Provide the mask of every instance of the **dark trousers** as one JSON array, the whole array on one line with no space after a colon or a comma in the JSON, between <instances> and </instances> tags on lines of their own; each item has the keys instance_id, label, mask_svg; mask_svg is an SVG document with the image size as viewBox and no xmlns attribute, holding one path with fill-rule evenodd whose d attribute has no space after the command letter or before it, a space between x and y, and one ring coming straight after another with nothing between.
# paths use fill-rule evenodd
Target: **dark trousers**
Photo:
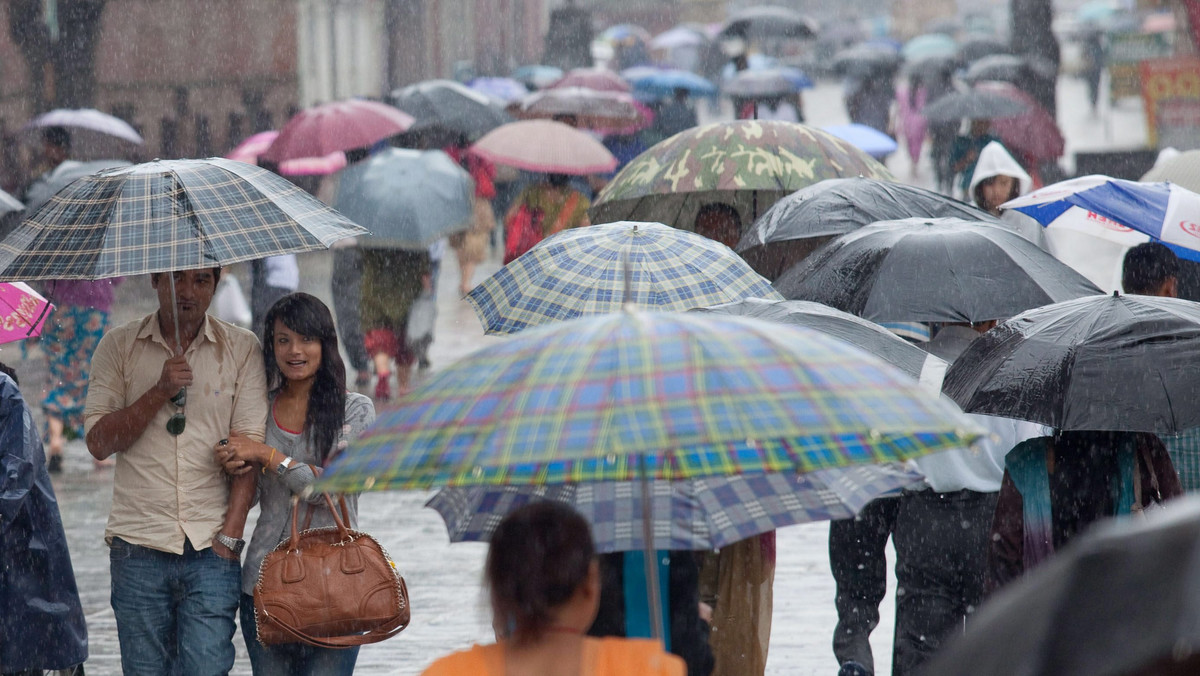
<instances>
[{"instance_id":1,"label":"dark trousers","mask_svg":"<svg viewBox=\"0 0 1200 676\"><path fill-rule=\"evenodd\" d=\"M838 622L834 630L833 649L839 664L855 660L874 674L874 663L868 636L879 623L879 604L886 594L886 580L887 564L885 550L888 538L892 533L899 508L899 498L881 498L868 503L855 518L830 521L829 552L831 569L836 585L835 603L838 615Z\"/></svg>"},{"instance_id":2,"label":"dark trousers","mask_svg":"<svg viewBox=\"0 0 1200 676\"><path fill-rule=\"evenodd\" d=\"M333 248L331 283L331 292L341 346L345 349L351 367L358 371L367 371L370 366L370 358L366 350L361 325L361 283L362 269L359 249L355 247Z\"/></svg>"},{"instance_id":3,"label":"dark trousers","mask_svg":"<svg viewBox=\"0 0 1200 676\"><path fill-rule=\"evenodd\" d=\"M893 676L905 676L915 673L953 633L962 633L967 616L975 610L983 599L989 534L999 492L983 493L966 490L941 494L926 490L904 494L899 498L893 537L897 558L896 570L897 580L896 625L893 654Z\"/></svg>"}]
</instances>

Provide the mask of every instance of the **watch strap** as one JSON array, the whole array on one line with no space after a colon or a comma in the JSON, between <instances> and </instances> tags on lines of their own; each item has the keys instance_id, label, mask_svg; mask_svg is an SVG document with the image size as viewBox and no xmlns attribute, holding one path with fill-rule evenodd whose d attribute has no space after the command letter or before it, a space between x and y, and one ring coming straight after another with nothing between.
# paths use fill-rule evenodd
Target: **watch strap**
<instances>
[{"instance_id":1,"label":"watch strap","mask_svg":"<svg viewBox=\"0 0 1200 676\"><path fill-rule=\"evenodd\" d=\"M245 545L245 539L236 538L219 532L213 538L236 554L240 555Z\"/></svg>"}]
</instances>

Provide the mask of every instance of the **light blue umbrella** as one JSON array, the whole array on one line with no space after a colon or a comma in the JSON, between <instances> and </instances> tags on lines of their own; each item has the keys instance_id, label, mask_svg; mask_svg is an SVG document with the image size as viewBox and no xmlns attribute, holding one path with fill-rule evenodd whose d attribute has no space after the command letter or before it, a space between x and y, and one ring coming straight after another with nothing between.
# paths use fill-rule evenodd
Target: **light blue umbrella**
<instances>
[{"instance_id":1,"label":"light blue umbrella","mask_svg":"<svg viewBox=\"0 0 1200 676\"><path fill-rule=\"evenodd\" d=\"M444 236L467 229L472 212L473 183L468 173L441 151L422 151L388 148L341 172L334 206L351 220L369 229L371 233L359 239L363 245L388 248L424 249Z\"/></svg>"},{"instance_id":2,"label":"light blue umbrella","mask_svg":"<svg viewBox=\"0 0 1200 676\"><path fill-rule=\"evenodd\" d=\"M957 51L957 42L952 38L942 33L931 33L916 37L908 41L901 50L901 54L906 60L911 62L918 61L932 57L945 56L954 56Z\"/></svg>"},{"instance_id":3,"label":"light blue umbrella","mask_svg":"<svg viewBox=\"0 0 1200 676\"><path fill-rule=\"evenodd\" d=\"M886 134L867 125L859 124L849 124L845 125L830 125L822 127L823 130L857 147L864 152L877 159L888 155L895 151L898 146L895 140Z\"/></svg>"},{"instance_id":4,"label":"light blue umbrella","mask_svg":"<svg viewBox=\"0 0 1200 676\"><path fill-rule=\"evenodd\" d=\"M679 69L649 69L641 67L634 69L629 69L621 74L632 84L634 95L644 95L658 98L670 96L678 89L682 89L694 96L712 96L716 94L716 87L708 80L694 73ZM638 73L628 73L636 69Z\"/></svg>"}]
</instances>

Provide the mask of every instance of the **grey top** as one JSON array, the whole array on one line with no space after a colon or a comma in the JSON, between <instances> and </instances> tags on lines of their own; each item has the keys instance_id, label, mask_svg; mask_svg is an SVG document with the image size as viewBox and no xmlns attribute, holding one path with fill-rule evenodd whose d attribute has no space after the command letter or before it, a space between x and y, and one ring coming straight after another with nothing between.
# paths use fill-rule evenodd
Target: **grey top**
<instances>
[{"instance_id":1,"label":"grey top","mask_svg":"<svg viewBox=\"0 0 1200 676\"><path fill-rule=\"evenodd\" d=\"M308 434L298 434L280 428L275 419L274 412L275 395L270 396L265 443L293 459L293 464L281 479L273 470L259 476L257 495L260 514L245 554L242 573L242 591L252 596L262 559L291 533L291 499L293 495L302 495L315 479L310 463L316 463L316 454L310 447ZM352 392L347 394L343 432L328 456L331 460L376 419L372 401L366 396ZM310 528L333 526L333 522L321 494L314 494L307 501L316 506ZM357 494L347 494L345 498L350 514L351 526L357 526ZM299 528L303 528L307 507L302 503Z\"/></svg>"}]
</instances>

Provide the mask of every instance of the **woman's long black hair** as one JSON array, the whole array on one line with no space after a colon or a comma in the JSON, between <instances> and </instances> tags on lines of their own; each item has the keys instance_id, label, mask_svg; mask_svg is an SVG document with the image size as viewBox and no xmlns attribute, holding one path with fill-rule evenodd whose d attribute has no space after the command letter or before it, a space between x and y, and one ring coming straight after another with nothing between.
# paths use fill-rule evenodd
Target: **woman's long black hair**
<instances>
[{"instance_id":1,"label":"woman's long black hair","mask_svg":"<svg viewBox=\"0 0 1200 676\"><path fill-rule=\"evenodd\" d=\"M284 378L276 362L274 346L274 325L277 318L289 329L303 336L318 339L321 344L321 364L315 376L308 402L304 431L308 432L318 463L323 466L339 436L345 421L346 381L345 365L340 355L336 329L330 310L322 301L307 293L296 292L283 297L271 307L265 318L263 348L268 390L274 395L284 386Z\"/></svg>"}]
</instances>

